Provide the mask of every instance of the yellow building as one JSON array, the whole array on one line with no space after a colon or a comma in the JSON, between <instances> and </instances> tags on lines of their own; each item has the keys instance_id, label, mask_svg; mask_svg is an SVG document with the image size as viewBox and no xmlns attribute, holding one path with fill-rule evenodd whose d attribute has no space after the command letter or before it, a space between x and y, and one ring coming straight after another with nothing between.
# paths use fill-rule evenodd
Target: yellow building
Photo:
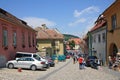
<instances>
[{"instance_id":1,"label":"yellow building","mask_svg":"<svg viewBox=\"0 0 120 80\"><path fill-rule=\"evenodd\" d=\"M116 53L119 52L120 52L120 0L116 0L114 3L103 12L103 15L107 21L107 57L106 57L108 61L108 56L112 56L112 57L116 56Z\"/></svg>"},{"instance_id":2,"label":"yellow building","mask_svg":"<svg viewBox=\"0 0 120 80\"><path fill-rule=\"evenodd\" d=\"M51 55L56 54L60 55L64 54L63 40L64 38L62 34L56 29L48 29L44 23L41 27L34 28L36 29L34 30L38 31L37 36L37 47L39 52L44 54L44 56L46 55L53 56Z\"/></svg>"}]
</instances>

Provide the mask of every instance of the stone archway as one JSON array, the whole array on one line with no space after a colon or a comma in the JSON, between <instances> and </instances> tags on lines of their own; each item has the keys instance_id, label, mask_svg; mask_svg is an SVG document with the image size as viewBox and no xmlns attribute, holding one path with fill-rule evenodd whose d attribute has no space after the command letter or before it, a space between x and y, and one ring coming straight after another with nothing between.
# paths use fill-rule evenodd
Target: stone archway
<instances>
[{"instance_id":1,"label":"stone archway","mask_svg":"<svg viewBox=\"0 0 120 80\"><path fill-rule=\"evenodd\" d=\"M109 55L113 56L113 57L117 55L118 51L117 47L115 43L112 43L110 46L109 51Z\"/></svg>"}]
</instances>

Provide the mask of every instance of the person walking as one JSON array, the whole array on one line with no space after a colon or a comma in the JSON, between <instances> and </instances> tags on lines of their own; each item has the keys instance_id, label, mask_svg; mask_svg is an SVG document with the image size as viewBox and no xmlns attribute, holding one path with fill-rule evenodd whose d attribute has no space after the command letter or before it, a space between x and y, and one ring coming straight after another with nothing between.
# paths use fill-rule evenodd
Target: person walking
<instances>
[{"instance_id":1,"label":"person walking","mask_svg":"<svg viewBox=\"0 0 120 80\"><path fill-rule=\"evenodd\" d=\"M74 52L72 56L73 60L73 64L75 64L75 56Z\"/></svg>"},{"instance_id":2,"label":"person walking","mask_svg":"<svg viewBox=\"0 0 120 80\"><path fill-rule=\"evenodd\" d=\"M111 56L108 57L109 65L108 63L109 69L112 69L112 66L113 64Z\"/></svg>"},{"instance_id":3,"label":"person walking","mask_svg":"<svg viewBox=\"0 0 120 80\"><path fill-rule=\"evenodd\" d=\"M83 67L84 69L83 64L84 59L81 55L78 59L79 65L79 69L83 69Z\"/></svg>"}]
</instances>

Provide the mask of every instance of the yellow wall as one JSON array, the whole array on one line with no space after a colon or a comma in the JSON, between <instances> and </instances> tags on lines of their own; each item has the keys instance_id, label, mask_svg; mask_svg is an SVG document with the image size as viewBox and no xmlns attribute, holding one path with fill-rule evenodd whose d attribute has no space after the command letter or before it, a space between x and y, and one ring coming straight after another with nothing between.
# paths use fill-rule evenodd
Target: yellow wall
<instances>
[{"instance_id":1,"label":"yellow wall","mask_svg":"<svg viewBox=\"0 0 120 80\"><path fill-rule=\"evenodd\" d=\"M110 47L112 43L116 43L114 44L116 45L118 50L120 49L120 1L119 1L115 3L107 9L106 10L103 14L105 17L107 21L107 59L110 54ZM111 16L115 14L116 14L117 22L117 27L112 34L110 31L112 28L111 23L112 25L111 20Z\"/></svg>"},{"instance_id":2,"label":"yellow wall","mask_svg":"<svg viewBox=\"0 0 120 80\"><path fill-rule=\"evenodd\" d=\"M50 55L54 53L54 49L52 45L52 40L39 40L37 41L38 49L39 51L43 51L44 49L42 48L46 48L46 50L44 51L49 52ZM58 49L59 49L58 55L59 53L60 55L64 54L63 40L55 40L58 41L59 44L56 46L54 47ZM51 50L52 50L52 51L51 52Z\"/></svg>"},{"instance_id":3,"label":"yellow wall","mask_svg":"<svg viewBox=\"0 0 120 80\"><path fill-rule=\"evenodd\" d=\"M39 49L40 51L44 48L47 47L51 47L51 41L47 40L39 40L37 43L38 47L38 51Z\"/></svg>"},{"instance_id":4,"label":"yellow wall","mask_svg":"<svg viewBox=\"0 0 120 80\"><path fill-rule=\"evenodd\" d=\"M64 52L63 41L60 41L60 49L59 54L62 54L60 55L64 54Z\"/></svg>"}]
</instances>

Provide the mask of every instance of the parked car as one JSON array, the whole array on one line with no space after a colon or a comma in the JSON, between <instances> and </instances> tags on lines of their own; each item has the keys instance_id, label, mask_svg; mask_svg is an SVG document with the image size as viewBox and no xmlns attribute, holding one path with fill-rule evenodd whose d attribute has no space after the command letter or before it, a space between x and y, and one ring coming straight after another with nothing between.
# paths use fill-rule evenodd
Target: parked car
<instances>
[{"instance_id":1,"label":"parked car","mask_svg":"<svg viewBox=\"0 0 120 80\"><path fill-rule=\"evenodd\" d=\"M51 66L48 64L48 60L45 59L40 56L39 54L35 53L23 52L16 52L16 54L15 58L18 59L22 57L27 57L40 58L42 62L43 61L44 61L46 65L46 68L49 68Z\"/></svg>"},{"instance_id":2,"label":"parked car","mask_svg":"<svg viewBox=\"0 0 120 80\"><path fill-rule=\"evenodd\" d=\"M66 59L70 59L70 55L66 55Z\"/></svg>"},{"instance_id":3,"label":"parked car","mask_svg":"<svg viewBox=\"0 0 120 80\"><path fill-rule=\"evenodd\" d=\"M57 59L57 55L52 55L52 57L51 57L53 61Z\"/></svg>"},{"instance_id":4,"label":"parked car","mask_svg":"<svg viewBox=\"0 0 120 80\"><path fill-rule=\"evenodd\" d=\"M93 64L94 62L95 64L95 60L98 58L95 56L88 56L86 60L86 65L87 67L91 67Z\"/></svg>"},{"instance_id":5,"label":"parked car","mask_svg":"<svg viewBox=\"0 0 120 80\"><path fill-rule=\"evenodd\" d=\"M91 68L98 69L98 66L100 66L100 60L99 59L95 59L92 63L91 61Z\"/></svg>"},{"instance_id":6,"label":"parked car","mask_svg":"<svg viewBox=\"0 0 120 80\"><path fill-rule=\"evenodd\" d=\"M51 57L50 56L46 56L45 59L47 59L50 66L50 67L54 67L55 65L55 64Z\"/></svg>"},{"instance_id":7,"label":"parked car","mask_svg":"<svg viewBox=\"0 0 120 80\"><path fill-rule=\"evenodd\" d=\"M58 61L65 61L66 60L66 56L64 55L58 55Z\"/></svg>"},{"instance_id":8,"label":"parked car","mask_svg":"<svg viewBox=\"0 0 120 80\"><path fill-rule=\"evenodd\" d=\"M46 65L44 61L40 61L42 60L39 58L27 57L23 57L15 60L8 61L6 64L6 67L11 69L14 68L21 68L30 69L34 71L37 69L40 69L45 70L46 68L45 69Z\"/></svg>"}]
</instances>

